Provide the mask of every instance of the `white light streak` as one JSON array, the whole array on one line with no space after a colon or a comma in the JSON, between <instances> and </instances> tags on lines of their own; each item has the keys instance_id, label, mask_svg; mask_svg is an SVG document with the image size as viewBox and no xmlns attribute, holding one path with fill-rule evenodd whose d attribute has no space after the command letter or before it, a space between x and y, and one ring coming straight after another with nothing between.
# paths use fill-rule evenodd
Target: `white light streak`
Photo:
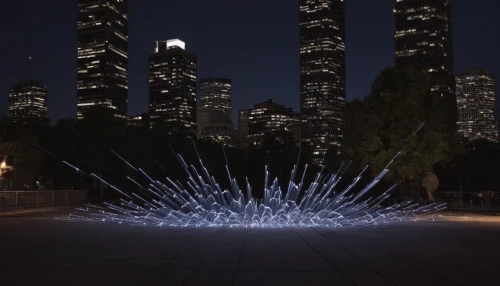
<instances>
[{"instance_id":1,"label":"white light streak","mask_svg":"<svg viewBox=\"0 0 500 286\"><path fill-rule=\"evenodd\" d=\"M380 204L388 198L394 186L376 198L362 199L380 180L387 172L390 164L399 154L394 157L386 168L359 192L355 193L351 190L359 181L366 168L344 190L334 191L345 169L340 168L336 174L324 175L323 170L318 172L308 188L304 190L304 179L307 168L306 164L300 183L296 184L297 165L292 169L287 191L283 194L277 179L271 182L267 168L265 168L264 199L252 198L252 188L247 179L245 196L235 180L231 176L227 166L227 173L230 180L231 190L223 190L199 160L200 169L186 164L182 156L176 155L189 177L189 191L180 183L167 177L167 185L153 179L140 168L135 168L123 158L115 153L118 157L139 174L147 178L150 184L144 187L130 177L126 177L143 190L151 192L155 198L148 200L134 193L132 197L94 174L90 174L126 197L117 204L108 204L104 207L88 205L84 208L79 208L68 217L72 220L81 220L100 221L158 226L195 226L264 227L334 227L372 225L418 219L418 215L445 209L445 204L437 204L421 205L408 201L383 208ZM64 163L77 170L76 166Z\"/></svg>"}]
</instances>

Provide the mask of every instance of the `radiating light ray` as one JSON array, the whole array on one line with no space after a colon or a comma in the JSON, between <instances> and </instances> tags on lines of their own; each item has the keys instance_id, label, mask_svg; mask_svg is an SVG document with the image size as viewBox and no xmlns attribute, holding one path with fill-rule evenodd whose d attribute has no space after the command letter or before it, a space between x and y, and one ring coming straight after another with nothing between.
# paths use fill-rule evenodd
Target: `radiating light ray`
<instances>
[{"instance_id":1,"label":"radiating light ray","mask_svg":"<svg viewBox=\"0 0 500 286\"><path fill-rule=\"evenodd\" d=\"M271 180L267 165L265 168L264 195L262 199L252 198L252 186L246 178L246 191L242 191L231 174L226 156L226 171L230 184L230 190L223 190L205 167L196 150L200 166L199 169L187 164L181 155L175 154L188 176L187 189L179 182L167 177L166 184L152 178L141 169L136 168L114 152L121 159L131 168L150 182L145 187L130 177L126 177L142 190L147 191L154 195L152 199L147 199L135 193L129 195L94 174L89 174L126 197L115 204L107 204L103 207L89 205L77 209L68 217L72 220L106 221L121 223L160 226L197 226L264 227L333 227L371 225L401 221L420 220L418 216L445 209L447 204L421 205L408 201L383 208L380 204L388 198L396 185L374 198L363 199L388 171L389 166L399 154L395 155L386 167L369 183L356 194L352 191L361 178L368 166L344 189L337 193L335 190L345 171L342 165L336 173L325 174L324 170L319 171L307 189L303 190L307 166L306 164L299 184L295 181L299 162L292 168L290 180L284 194L277 179ZM77 170L78 168L64 161L69 166Z\"/></svg>"}]
</instances>

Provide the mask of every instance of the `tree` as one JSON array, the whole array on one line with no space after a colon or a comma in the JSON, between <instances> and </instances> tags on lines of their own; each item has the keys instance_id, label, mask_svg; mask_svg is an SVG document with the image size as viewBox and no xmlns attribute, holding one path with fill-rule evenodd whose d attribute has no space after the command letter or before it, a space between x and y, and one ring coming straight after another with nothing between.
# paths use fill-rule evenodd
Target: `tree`
<instances>
[{"instance_id":1,"label":"tree","mask_svg":"<svg viewBox=\"0 0 500 286\"><path fill-rule=\"evenodd\" d=\"M119 182L123 180L123 164L117 164L118 160L113 157L112 150L121 153L126 137L127 120L124 118L117 118L113 110L103 107L98 106L88 109L84 115L84 119L78 121L76 127L77 132L76 149L77 158L75 164L89 173L93 173L111 183ZM89 178L87 187L92 189L88 194L95 199L103 199L106 194L104 190L108 187L96 179Z\"/></svg>"},{"instance_id":2,"label":"tree","mask_svg":"<svg viewBox=\"0 0 500 286\"><path fill-rule=\"evenodd\" d=\"M464 167L463 165L464 172L467 176L467 187L468 191L499 191L500 179L498 176L498 167L500 164L500 144L481 139L469 143L468 148L469 151L464 161Z\"/></svg>"},{"instance_id":3,"label":"tree","mask_svg":"<svg viewBox=\"0 0 500 286\"><path fill-rule=\"evenodd\" d=\"M399 152L398 156L391 166L390 173L393 181L421 179L425 174L432 171L435 164L449 158L449 142L455 142L454 135L448 134L443 116L441 99L430 93L430 83L429 76L410 67L400 66L385 68L375 80L371 88L371 93L362 100L357 99L346 105L346 135L342 143L341 152L345 159L354 161L355 165L361 168L370 163L372 175L378 174Z\"/></svg>"},{"instance_id":4,"label":"tree","mask_svg":"<svg viewBox=\"0 0 500 286\"><path fill-rule=\"evenodd\" d=\"M39 148L44 152L43 163L43 167L40 171L40 176L45 180L40 180L46 189L61 189L84 188L84 179L82 174L78 174L62 162L65 161L74 164L78 163L78 155L76 150L78 138L77 139L76 120L72 118L59 119L56 125L46 128L39 141Z\"/></svg>"},{"instance_id":5,"label":"tree","mask_svg":"<svg viewBox=\"0 0 500 286\"><path fill-rule=\"evenodd\" d=\"M30 189L34 189L36 184L36 177L42 165L42 156L41 152L36 146L41 135L47 127L47 122L42 120L34 119L28 119L22 122L16 122L12 121L7 118L2 118L0 125L0 154L3 160L6 160L12 167L13 189L21 189L26 186Z\"/></svg>"}]
</instances>

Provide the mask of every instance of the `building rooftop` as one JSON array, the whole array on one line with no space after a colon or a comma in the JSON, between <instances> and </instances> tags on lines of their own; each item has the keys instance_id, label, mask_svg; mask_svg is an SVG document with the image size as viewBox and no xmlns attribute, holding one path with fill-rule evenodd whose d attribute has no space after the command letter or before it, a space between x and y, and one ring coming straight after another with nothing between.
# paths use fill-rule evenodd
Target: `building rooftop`
<instances>
[{"instance_id":1,"label":"building rooftop","mask_svg":"<svg viewBox=\"0 0 500 286\"><path fill-rule=\"evenodd\" d=\"M157 41L156 42L155 52L159 52L160 51L169 49L174 48L179 48L183 50L185 50L185 42L184 42L179 39L169 39L171 40Z\"/></svg>"},{"instance_id":2,"label":"building rooftop","mask_svg":"<svg viewBox=\"0 0 500 286\"><path fill-rule=\"evenodd\" d=\"M462 73L457 75L458 76L462 76L479 75L488 75L493 76L488 70L483 68L478 67L468 68L467 72Z\"/></svg>"},{"instance_id":3,"label":"building rooftop","mask_svg":"<svg viewBox=\"0 0 500 286\"><path fill-rule=\"evenodd\" d=\"M13 89L17 89L20 88L33 86L38 87L45 88L47 87L37 80L31 78L27 78L25 79L20 81L15 85L11 88Z\"/></svg>"}]
</instances>

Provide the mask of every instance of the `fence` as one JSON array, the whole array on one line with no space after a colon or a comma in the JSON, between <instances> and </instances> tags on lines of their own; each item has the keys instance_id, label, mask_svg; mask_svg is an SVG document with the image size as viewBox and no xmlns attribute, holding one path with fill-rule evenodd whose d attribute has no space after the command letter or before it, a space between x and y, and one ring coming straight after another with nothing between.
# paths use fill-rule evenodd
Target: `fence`
<instances>
[{"instance_id":1,"label":"fence","mask_svg":"<svg viewBox=\"0 0 500 286\"><path fill-rule=\"evenodd\" d=\"M83 204L87 202L87 190L54 190L52 191L0 191L0 211L3 210L45 207L76 204Z\"/></svg>"},{"instance_id":2,"label":"fence","mask_svg":"<svg viewBox=\"0 0 500 286\"><path fill-rule=\"evenodd\" d=\"M447 203L449 209L472 210L500 210L500 192L486 191L480 192L441 192L433 193L434 202Z\"/></svg>"},{"instance_id":3,"label":"fence","mask_svg":"<svg viewBox=\"0 0 500 286\"><path fill-rule=\"evenodd\" d=\"M408 193L403 194L402 199L391 199L391 203L396 203L399 201L405 201L410 200L420 204L437 203L446 203L448 209L479 211L486 211L491 210L496 211L500 211L500 192L486 191L480 192L432 192L432 196L430 199L426 192L412 194Z\"/></svg>"}]
</instances>

